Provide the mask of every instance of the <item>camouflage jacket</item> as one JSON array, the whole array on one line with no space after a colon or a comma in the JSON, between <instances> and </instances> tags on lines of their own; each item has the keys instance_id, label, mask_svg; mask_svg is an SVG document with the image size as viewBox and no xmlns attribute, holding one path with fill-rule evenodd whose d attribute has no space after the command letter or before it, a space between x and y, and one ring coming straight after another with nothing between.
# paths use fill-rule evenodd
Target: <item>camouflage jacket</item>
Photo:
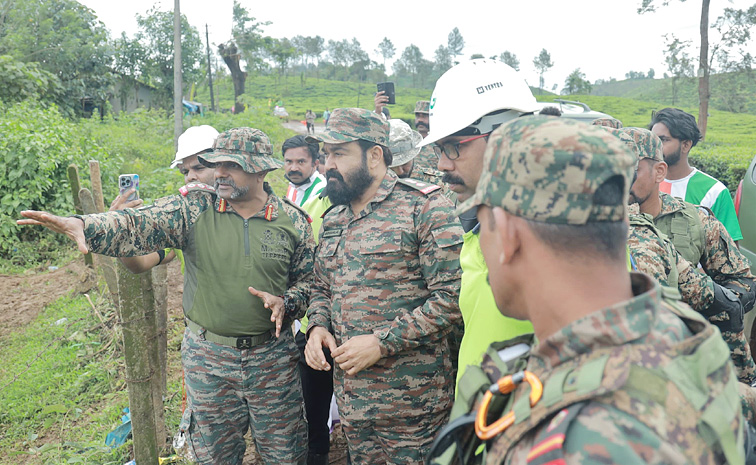
<instances>
[{"instance_id":1,"label":"camouflage jacket","mask_svg":"<svg viewBox=\"0 0 756 465\"><path fill-rule=\"evenodd\" d=\"M391 418L397 415L409 417L450 409L454 383L447 335L451 332L453 326L462 324L458 303L460 280L459 256L463 233L449 200L438 193L438 188L410 179L400 179L389 169L376 194L364 210L355 215L348 205L336 205L324 215L315 262L315 277L310 305L308 331L315 326L323 326L331 332L339 345L358 335L373 334L379 339L382 357L377 363L354 376L346 376L337 364L334 374L336 396L341 414L352 419Z\"/></svg>"},{"instance_id":2,"label":"camouflage jacket","mask_svg":"<svg viewBox=\"0 0 756 465\"><path fill-rule=\"evenodd\" d=\"M453 204L456 204L456 194L448 188L448 184L443 181L443 172L440 171L434 168L423 167L421 164L415 163L409 177L415 179L422 181L428 184L439 186L442 194L451 200Z\"/></svg>"},{"instance_id":3,"label":"camouflage jacket","mask_svg":"<svg viewBox=\"0 0 756 465\"><path fill-rule=\"evenodd\" d=\"M698 264L690 262L694 265L700 264L706 274L719 284L727 283L742 287L744 292L750 292L754 276L750 271L750 263L740 252L722 223L718 221L708 209L698 208L698 213L703 226L705 244ZM662 203L661 212L654 220L658 224L662 216L682 214L685 202L665 193L660 193ZM670 231L661 231L669 236Z\"/></svg>"},{"instance_id":4,"label":"camouflage jacket","mask_svg":"<svg viewBox=\"0 0 756 465\"><path fill-rule=\"evenodd\" d=\"M437 169L438 159L433 149L432 145L423 146L418 154L414 159L414 166L421 170L426 170L426 169L438 171Z\"/></svg>"},{"instance_id":5,"label":"camouflage jacket","mask_svg":"<svg viewBox=\"0 0 756 465\"><path fill-rule=\"evenodd\" d=\"M731 438L729 450L735 454L742 454L742 416L737 400L738 386L724 348L717 346L710 356L707 381L701 385L689 378L684 369L674 371L676 357L719 342L717 338L695 339L694 334L712 334L713 329L702 320L689 313L695 324L687 323L663 301L660 287L645 275L634 272L631 276L634 298L595 312L572 323L540 342L517 363L526 363L525 369L544 380L544 396L539 403L559 403L559 390L552 389L555 382L564 392L597 389L596 394L588 396L573 418L566 409L541 421L525 416L529 412L520 399L527 400L530 391L523 386L515 391L509 403L521 419L494 439L487 452L486 464L542 464L554 459L554 451L564 454L564 460L549 463L582 464L589 463L707 464L726 463L721 449L707 445L695 418L713 413L721 419L720 434ZM490 351L481 366L489 379L496 380L501 375L500 363L493 363ZM669 380L644 376L644 370L663 370ZM596 371L602 356L608 349L612 355L601 371ZM614 383L624 384L620 391L600 393ZM587 368L586 373L563 369L575 364ZM694 396L684 394L691 383L699 386ZM628 356L637 370L626 373ZM628 345L636 346L633 352L622 351ZM654 383L653 390L643 386ZM580 375L591 373L591 379Z\"/></svg>"},{"instance_id":6,"label":"camouflage jacket","mask_svg":"<svg viewBox=\"0 0 756 465\"><path fill-rule=\"evenodd\" d=\"M171 246L183 250L186 264L183 304L186 316L209 331L226 336L258 334L273 328L269 309L264 308L262 301L248 292L248 285L275 295L283 295L287 304L287 318L299 318L305 313L309 297L315 246L307 215L288 201L277 197L265 183L268 198L262 210L246 220L239 216L226 201L217 197L211 187L196 183L182 187L182 196L163 197L148 207L83 216L87 245L92 252L113 256L136 256Z\"/></svg>"},{"instance_id":7,"label":"camouflage jacket","mask_svg":"<svg viewBox=\"0 0 756 465\"><path fill-rule=\"evenodd\" d=\"M678 289L682 300L699 313L704 313L715 302L714 280L684 259L665 235L652 226L640 225L632 219L638 214L637 205L630 205L629 209L631 222L628 246L637 266L637 270L649 275L660 284ZM756 364L752 358L750 346L743 330L736 332L720 328L723 338L727 343L740 381L750 384L756 379ZM710 316L710 321L721 320L730 317L724 312ZM677 277L677 283L669 282L670 274ZM673 267L676 272L672 272Z\"/></svg>"}]
</instances>

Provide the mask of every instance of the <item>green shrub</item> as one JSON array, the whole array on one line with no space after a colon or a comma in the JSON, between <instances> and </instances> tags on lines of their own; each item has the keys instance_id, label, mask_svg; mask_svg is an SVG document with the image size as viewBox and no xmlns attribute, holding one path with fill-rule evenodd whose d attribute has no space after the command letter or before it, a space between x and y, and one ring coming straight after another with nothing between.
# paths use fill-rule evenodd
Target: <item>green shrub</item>
<instances>
[{"instance_id":1,"label":"green shrub","mask_svg":"<svg viewBox=\"0 0 756 465\"><path fill-rule=\"evenodd\" d=\"M23 255L29 247L36 249L36 242L47 236L40 228L26 227L22 229L14 221L20 217L20 211L28 209L53 211L60 214L73 214L73 203L67 176L67 166L71 163L85 166L87 159L95 158L106 164L109 160L107 153L98 145L81 134L77 125L63 118L55 107L44 109L31 101L0 106L0 154L4 163L0 169L0 185L3 189L0 205L0 257L9 258L13 255Z\"/></svg>"}]
</instances>

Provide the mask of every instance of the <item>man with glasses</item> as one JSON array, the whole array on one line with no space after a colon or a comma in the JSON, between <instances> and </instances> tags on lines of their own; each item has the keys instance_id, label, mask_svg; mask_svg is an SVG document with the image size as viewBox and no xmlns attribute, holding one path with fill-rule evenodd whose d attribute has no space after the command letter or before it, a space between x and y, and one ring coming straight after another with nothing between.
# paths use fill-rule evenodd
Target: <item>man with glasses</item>
<instances>
[{"instance_id":1,"label":"man with glasses","mask_svg":"<svg viewBox=\"0 0 756 465\"><path fill-rule=\"evenodd\" d=\"M488 135L500 125L540 109L524 80L515 70L503 63L484 59L465 61L449 70L437 80L430 104L430 132L421 145L431 144L438 158L438 169L444 172L443 180L462 202L471 197L475 191L481 174ZM476 211L473 209L459 216L465 232L460 262L463 271L459 305L464 321L464 335L460 344L458 381L468 365L478 365L483 353L492 342L504 340L532 331L531 323L503 316L497 309L488 281L488 271L480 249Z\"/></svg>"}]
</instances>

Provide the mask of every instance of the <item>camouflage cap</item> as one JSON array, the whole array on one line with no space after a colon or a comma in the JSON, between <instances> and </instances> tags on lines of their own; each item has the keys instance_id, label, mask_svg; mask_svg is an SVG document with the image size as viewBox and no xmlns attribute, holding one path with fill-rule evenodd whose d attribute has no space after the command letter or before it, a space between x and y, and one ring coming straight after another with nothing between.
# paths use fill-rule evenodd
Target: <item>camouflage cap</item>
<instances>
[{"instance_id":1,"label":"camouflage cap","mask_svg":"<svg viewBox=\"0 0 756 465\"><path fill-rule=\"evenodd\" d=\"M416 102L414 113L420 113L429 114L430 105L430 101L421 100Z\"/></svg>"},{"instance_id":2,"label":"camouflage cap","mask_svg":"<svg viewBox=\"0 0 756 465\"><path fill-rule=\"evenodd\" d=\"M621 129L623 126L622 122L614 118L608 117L606 118L599 118L595 119L590 123L593 125L600 126L617 129Z\"/></svg>"},{"instance_id":3,"label":"camouflage cap","mask_svg":"<svg viewBox=\"0 0 756 465\"><path fill-rule=\"evenodd\" d=\"M267 135L263 131L253 128L243 127L228 130L218 135L213 145L212 152L201 154L197 157L202 164L209 165L225 161L229 161L239 164L246 173L254 173L282 168L283 164L279 159L274 158L271 142Z\"/></svg>"},{"instance_id":4,"label":"camouflage cap","mask_svg":"<svg viewBox=\"0 0 756 465\"><path fill-rule=\"evenodd\" d=\"M355 141L360 139L388 147L389 139L389 124L381 115L369 110L357 108L337 108L332 112L328 122L328 126L322 134L315 134L306 138L307 142L320 142L332 144L338 144Z\"/></svg>"},{"instance_id":5,"label":"camouflage cap","mask_svg":"<svg viewBox=\"0 0 756 465\"><path fill-rule=\"evenodd\" d=\"M663 153L662 142L659 137L649 130L644 128L632 127L619 129L619 138L637 155L638 159L647 158L658 162L663 161Z\"/></svg>"},{"instance_id":6,"label":"camouflage cap","mask_svg":"<svg viewBox=\"0 0 756 465\"><path fill-rule=\"evenodd\" d=\"M615 222L624 220L629 186L632 178L635 158L629 149L617 137L602 129L574 120L544 116L530 116L519 118L501 126L491 134L484 157L483 170L474 195L456 209L458 214L481 204L500 207L514 215L540 222L577 225L593 222ZM624 178L624 192L622 202L612 205L602 205L594 199L594 193L605 181L618 174Z\"/></svg>"},{"instance_id":7,"label":"camouflage cap","mask_svg":"<svg viewBox=\"0 0 756 465\"><path fill-rule=\"evenodd\" d=\"M418 146L422 140L422 136L403 121L399 119L389 119L390 131L389 148L393 156L393 160L390 167L394 167L403 165L416 157L422 149Z\"/></svg>"}]
</instances>

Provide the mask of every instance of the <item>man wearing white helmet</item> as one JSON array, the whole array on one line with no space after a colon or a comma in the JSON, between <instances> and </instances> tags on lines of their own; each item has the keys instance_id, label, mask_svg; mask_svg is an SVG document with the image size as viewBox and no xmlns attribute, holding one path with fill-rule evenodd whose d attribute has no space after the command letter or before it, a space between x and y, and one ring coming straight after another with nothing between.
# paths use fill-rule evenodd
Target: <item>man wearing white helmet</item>
<instances>
[{"instance_id":1,"label":"man wearing white helmet","mask_svg":"<svg viewBox=\"0 0 756 465\"><path fill-rule=\"evenodd\" d=\"M429 110L430 132L420 146L431 144L438 158L438 169L444 173L443 180L462 202L474 195L483 167L483 158L489 133L502 124L540 109L524 79L514 69L503 63L485 59L478 59L459 63L440 77L434 89ZM492 342L504 340L533 331L531 323L503 316L498 310L487 280L488 272L480 247L478 232L480 227L473 209L460 216L465 233L460 262L463 271L459 304L464 322L464 333L459 354L458 382L468 365L478 365L484 352Z\"/></svg>"},{"instance_id":2,"label":"man wearing white helmet","mask_svg":"<svg viewBox=\"0 0 756 465\"><path fill-rule=\"evenodd\" d=\"M212 186L214 182L214 170L203 165L199 161L197 155L207 152L212 150L213 142L220 132L208 125L189 127L178 139L178 149L170 168L178 168L184 178L185 184L194 183L200 183ZM126 268L135 273L142 273L160 264L168 263L176 257L176 251L172 249L167 249L141 256L119 258ZM133 191L129 190L116 197L111 204L109 211L120 210L126 208L137 208L143 205L143 200L139 199L131 201L125 201ZM182 259L182 273L183 271L183 257Z\"/></svg>"}]
</instances>

